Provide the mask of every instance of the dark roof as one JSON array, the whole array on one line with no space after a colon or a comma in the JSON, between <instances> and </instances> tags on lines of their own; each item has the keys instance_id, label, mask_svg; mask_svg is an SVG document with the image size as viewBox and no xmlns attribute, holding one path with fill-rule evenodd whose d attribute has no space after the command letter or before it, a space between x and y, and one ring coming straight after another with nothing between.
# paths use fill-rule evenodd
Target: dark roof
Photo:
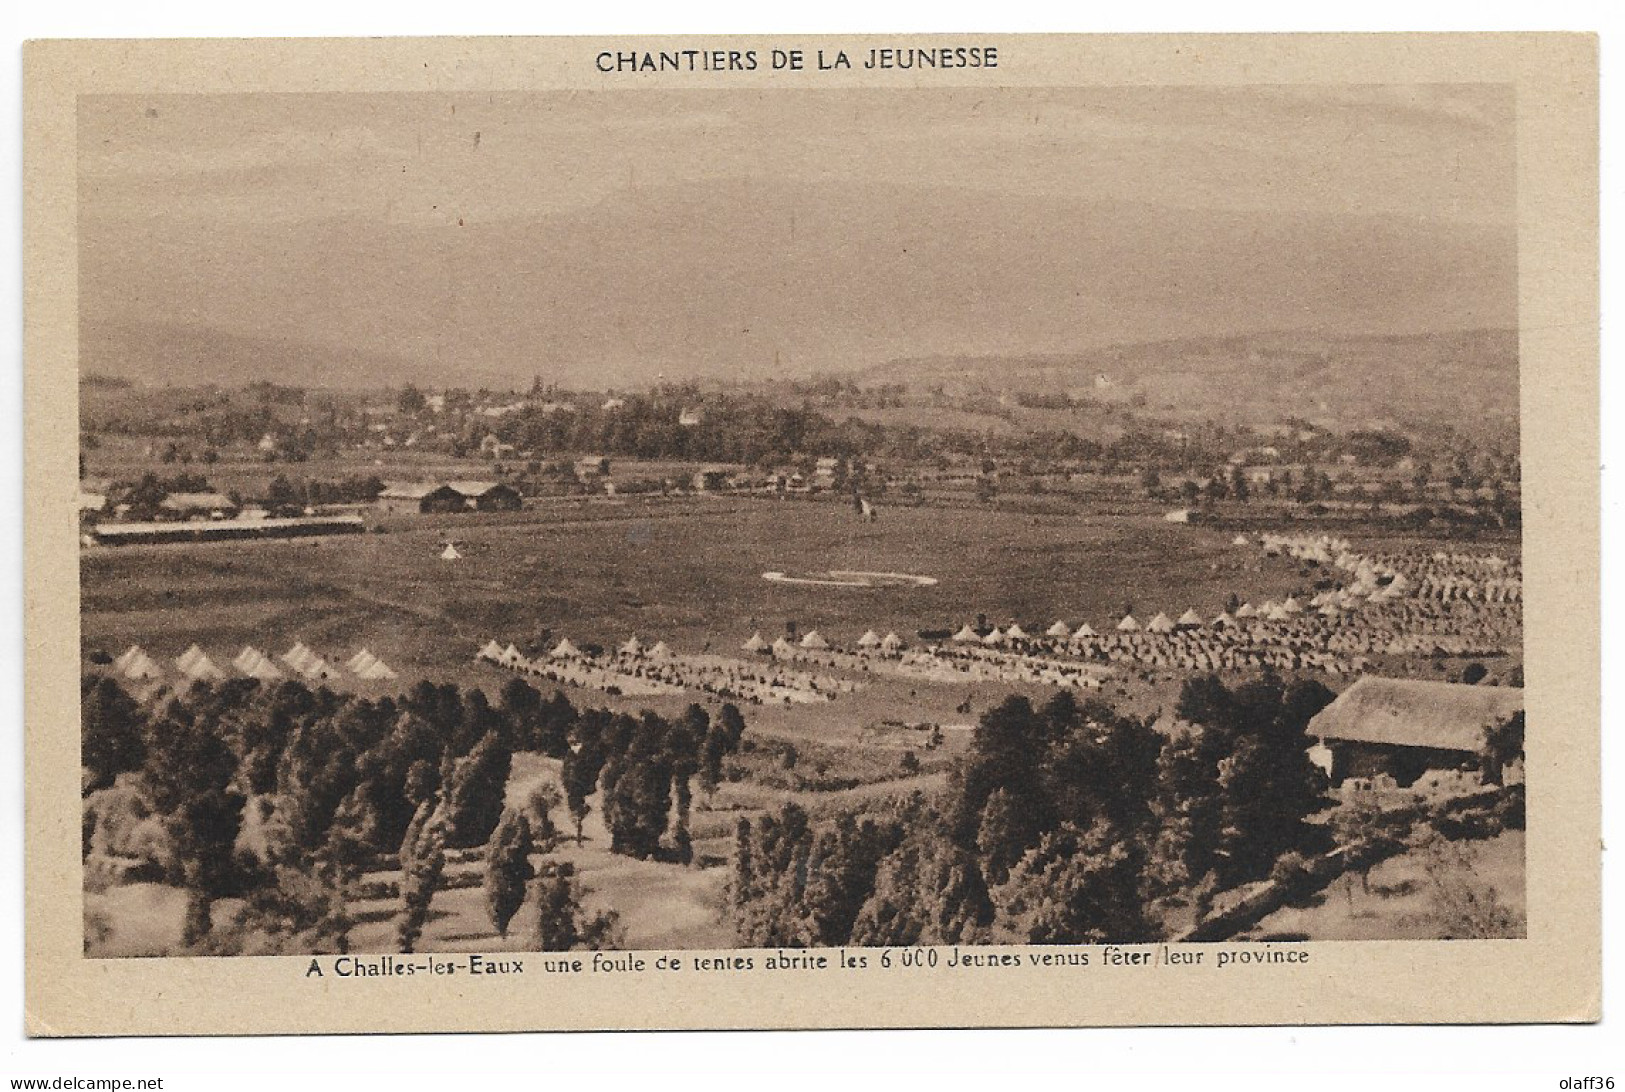
<instances>
[{"instance_id":1,"label":"dark roof","mask_svg":"<svg viewBox=\"0 0 1625 1092\"><path fill-rule=\"evenodd\" d=\"M1485 729L1504 721L1523 708L1522 688L1487 686L1366 676L1357 681L1309 723L1308 734L1324 741L1348 741L1477 753L1481 748Z\"/></svg>"}]
</instances>

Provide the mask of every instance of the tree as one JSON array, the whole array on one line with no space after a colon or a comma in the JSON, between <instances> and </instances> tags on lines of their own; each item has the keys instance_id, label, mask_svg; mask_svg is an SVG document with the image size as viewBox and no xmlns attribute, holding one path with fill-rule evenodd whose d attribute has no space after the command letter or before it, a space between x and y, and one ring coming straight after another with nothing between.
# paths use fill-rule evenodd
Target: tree
<instances>
[{"instance_id":1,"label":"tree","mask_svg":"<svg viewBox=\"0 0 1625 1092\"><path fill-rule=\"evenodd\" d=\"M551 860L543 862L533 883L533 896L537 911L535 946L540 951L594 950L620 947L624 942L617 915L612 910L589 914L582 905L584 894L571 863Z\"/></svg>"},{"instance_id":2,"label":"tree","mask_svg":"<svg viewBox=\"0 0 1625 1092\"><path fill-rule=\"evenodd\" d=\"M579 846L583 840L583 823L590 810L588 797L595 791L603 763L602 754L595 741L581 743L565 754L561 768L561 779L564 788L566 803L574 824L576 841Z\"/></svg>"},{"instance_id":3,"label":"tree","mask_svg":"<svg viewBox=\"0 0 1625 1092\"><path fill-rule=\"evenodd\" d=\"M564 802L559 787L547 780L536 787L527 800L533 841L537 848L545 851L549 850L557 843L558 829L552 817L553 811Z\"/></svg>"},{"instance_id":4,"label":"tree","mask_svg":"<svg viewBox=\"0 0 1625 1092\"><path fill-rule=\"evenodd\" d=\"M1144 915L1144 854L1135 843L1106 820L1098 820L1085 831L1066 823L1049 834L1013 868L1008 882L997 890L999 934L1020 943L1059 944L1142 943L1158 939L1157 927Z\"/></svg>"},{"instance_id":5,"label":"tree","mask_svg":"<svg viewBox=\"0 0 1625 1092\"><path fill-rule=\"evenodd\" d=\"M397 943L402 954L412 954L427 921L431 901L442 881L445 865L445 821L432 802L425 802L414 819L399 852L401 910L396 921Z\"/></svg>"},{"instance_id":6,"label":"tree","mask_svg":"<svg viewBox=\"0 0 1625 1092\"><path fill-rule=\"evenodd\" d=\"M86 795L111 785L119 773L141 768L146 751L142 736L145 720L138 705L113 678L99 675L87 675L82 686L81 711L81 762L84 769L83 790Z\"/></svg>"},{"instance_id":7,"label":"tree","mask_svg":"<svg viewBox=\"0 0 1625 1092\"><path fill-rule=\"evenodd\" d=\"M484 888L488 910L499 934L505 939L510 921L523 903L527 886L536 874L529 858L534 848L530 825L523 811L507 811L488 845Z\"/></svg>"},{"instance_id":8,"label":"tree","mask_svg":"<svg viewBox=\"0 0 1625 1092\"><path fill-rule=\"evenodd\" d=\"M1503 781L1503 772L1506 767L1524 758L1525 713L1519 709L1506 720L1486 730L1480 756L1482 776L1485 784L1500 785Z\"/></svg>"},{"instance_id":9,"label":"tree","mask_svg":"<svg viewBox=\"0 0 1625 1092\"><path fill-rule=\"evenodd\" d=\"M506 787L511 768L511 752L494 731L485 735L469 754L455 762L447 796L448 844L460 848L482 845L490 838L502 816Z\"/></svg>"}]
</instances>

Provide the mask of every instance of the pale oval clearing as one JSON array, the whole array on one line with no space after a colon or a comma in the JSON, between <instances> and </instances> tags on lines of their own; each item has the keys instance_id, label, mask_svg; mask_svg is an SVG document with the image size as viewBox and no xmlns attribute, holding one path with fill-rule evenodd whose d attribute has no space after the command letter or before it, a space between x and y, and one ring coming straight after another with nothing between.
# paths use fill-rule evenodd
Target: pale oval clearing
<instances>
[{"instance_id":1,"label":"pale oval clearing","mask_svg":"<svg viewBox=\"0 0 1625 1092\"><path fill-rule=\"evenodd\" d=\"M763 572L762 577L769 582L813 586L868 588L897 587L919 587L936 585L939 581L934 577L909 573L845 570L833 570L805 575L793 575L780 571Z\"/></svg>"}]
</instances>

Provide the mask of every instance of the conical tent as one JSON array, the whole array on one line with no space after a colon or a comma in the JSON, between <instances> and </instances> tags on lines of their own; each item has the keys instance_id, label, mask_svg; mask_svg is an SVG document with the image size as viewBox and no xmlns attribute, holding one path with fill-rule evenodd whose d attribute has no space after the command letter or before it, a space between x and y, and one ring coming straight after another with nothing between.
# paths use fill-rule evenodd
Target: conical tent
<instances>
[{"instance_id":1,"label":"conical tent","mask_svg":"<svg viewBox=\"0 0 1625 1092\"><path fill-rule=\"evenodd\" d=\"M520 651L510 642L502 651L499 658L499 661L510 666L524 662L524 658Z\"/></svg>"},{"instance_id":2,"label":"conical tent","mask_svg":"<svg viewBox=\"0 0 1625 1092\"><path fill-rule=\"evenodd\" d=\"M1225 628L1235 625L1235 619L1228 611L1222 612L1213 619L1211 625L1215 628Z\"/></svg>"},{"instance_id":3,"label":"conical tent","mask_svg":"<svg viewBox=\"0 0 1625 1092\"><path fill-rule=\"evenodd\" d=\"M996 627L980 639L982 643L989 646L1001 644L1005 639L1004 634Z\"/></svg>"},{"instance_id":4,"label":"conical tent","mask_svg":"<svg viewBox=\"0 0 1625 1092\"><path fill-rule=\"evenodd\" d=\"M650 648L649 654L652 658L659 659L664 659L672 656L672 651L664 641L658 641L655 645Z\"/></svg>"},{"instance_id":5,"label":"conical tent","mask_svg":"<svg viewBox=\"0 0 1625 1092\"><path fill-rule=\"evenodd\" d=\"M503 653L503 649L498 643L493 640L488 640L486 644L480 649L477 658L493 660L497 660L501 658Z\"/></svg>"},{"instance_id":6,"label":"conical tent","mask_svg":"<svg viewBox=\"0 0 1625 1092\"><path fill-rule=\"evenodd\" d=\"M1294 596L1289 596L1282 605L1282 610L1289 614L1297 614L1302 612L1303 608L1301 603Z\"/></svg>"},{"instance_id":7,"label":"conical tent","mask_svg":"<svg viewBox=\"0 0 1625 1092\"><path fill-rule=\"evenodd\" d=\"M640 656L644 651L643 646L634 633L625 643L621 645L619 650L622 654L630 656Z\"/></svg>"},{"instance_id":8,"label":"conical tent","mask_svg":"<svg viewBox=\"0 0 1625 1092\"><path fill-rule=\"evenodd\" d=\"M346 662L346 667L353 673L364 676L367 670L379 661L369 650L364 647Z\"/></svg>"},{"instance_id":9,"label":"conical tent","mask_svg":"<svg viewBox=\"0 0 1625 1092\"><path fill-rule=\"evenodd\" d=\"M785 637L781 636L774 640L771 646L772 651L775 655L782 656L792 654L795 648Z\"/></svg>"},{"instance_id":10,"label":"conical tent","mask_svg":"<svg viewBox=\"0 0 1625 1092\"><path fill-rule=\"evenodd\" d=\"M1257 613L1256 609L1250 603L1245 603L1235 611L1234 616L1237 619L1247 619L1255 617Z\"/></svg>"},{"instance_id":11,"label":"conical tent","mask_svg":"<svg viewBox=\"0 0 1625 1092\"><path fill-rule=\"evenodd\" d=\"M768 647L768 643L763 638L758 630L741 646L741 650L750 653L757 653Z\"/></svg>"},{"instance_id":12,"label":"conical tent","mask_svg":"<svg viewBox=\"0 0 1625 1092\"><path fill-rule=\"evenodd\" d=\"M1276 605L1265 614L1265 618L1270 621L1284 621L1292 617L1282 606Z\"/></svg>"},{"instance_id":13,"label":"conical tent","mask_svg":"<svg viewBox=\"0 0 1625 1092\"><path fill-rule=\"evenodd\" d=\"M894 632L889 632L881 641L880 646L883 651L890 652L900 651L904 646L903 640Z\"/></svg>"},{"instance_id":14,"label":"conical tent","mask_svg":"<svg viewBox=\"0 0 1625 1092\"><path fill-rule=\"evenodd\" d=\"M1098 636L1097 632L1087 623L1082 623L1077 630L1073 632L1072 637L1079 640L1090 638Z\"/></svg>"},{"instance_id":15,"label":"conical tent","mask_svg":"<svg viewBox=\"0 0 1625 1092\"><path fill-rule=\"evenodd\" d=\"M1202 626L1202 618L1192 609L1188 609L1177 621L1176 625L1180 628L1198 628Z\"/></svg>"},{"instance_id":16,"label":"conical tent","mask_svg":"<svg viewBox=\"0 0 1625 1092\"><path fill-rule=\"evenodd\" d=\"M279 658L294 670L303 674L311 662L316 659L315 654L301 642L297 643Z\"/></svg>"},{"instance_id":17,"label":"conical tent","mask_svg":"<svg viewBox=\"0 0 1625 1092\"><path fill-rule=\"evenodd\" d=\"M463 555L456 549L455 545L451 543L447 543L445 547L439 555L440 559L450 561L461 559Z\"/></svg>"},{"instance_id":18,"label":"conical tent","mask_svg":"<svg viewBox=\"0 0 1625 1092\"><path fill-rule=\"evenodd\" d=\"M1146 625L1146 630L1155 633L1164 633L1171 632L1174 628L1174 623L1165 613L1159 612Z\"/></svg>"},{"instance_id":19,"label":"conical tent","mask_svg":"<svg viewBox=\"0 0 1625 1092\"><path fill-rule=\"evenodd\" d=\"M246 645L232 661L234 667L245 674L250 674L252 669L258 665L262 657L262 653L252 645Z\"/></svg>"},{"instance_id":20,"label":"conical tent","mask_svg":"<svg viewBox=\"0 0 1625 1092\"><path fill-rule=\"evenodd\" d=\"M307 678L313 680L324 680L336 678L340 675L335 667L319 656L312 654L307 666L300 672Z\"/></svg>"},{"instance_id":21,"label":"conical tent","mask_svg":"<svg viewBox=\"0 0 1625 1092\"><path fill-rule=\"evenodd\" d=\"M817 630L812 630L805 634L800 642L802 648L810 650L826 650L830 647L828 643Z\"/></svg>"},{"instance_id":22,"label":"conical tent","mask_svg":"<svg viewBox=\"0 0 1625 1092\"><path fill-rule=\"evenodd\" d=\"M562 659L579 658L581 654L579 649L567 638L562 638L548 654L554 659Z\"/></svg>"},{"instance_id":23,"label":"conical tent","mask_svg":"<svg viewBox=\"0 0 1625 1092\"><path fill-rule=\"evenodd\" d=\"M222 681L227 676L206 655L199 651L196 657L192 658L189 665L181 668L182 673L194 681Z\"/></svg>"},{"instance_id":24,"label":"conical tent","mask_svg":"<svg viewBox=\"0 0 1625 1092\"><path fill-rule=\"evenodd\" d=\"M872 629L866 631L857 641L857 646L861 648L870 649L880 646L881 640L878 634Z\"/></svg>"},{"instance_id":25,"label":"conical tent","mask_svg":"<svg viewBox=\"0 0 1625 1092\"><path fill-rule=\"evenodd\" d=\"M163 671L159 664L155 661L143 650L137 650L137 655L128 662L123 672L124 676L128 679L134 681L159 679L164 675Z\"/></svg>"},{"instance_id":26,"label":"conical tent","mask_svg":"<svg viewBox=\"0 0 1625 1092\"><path fill-rule=\"evenodd\" d=\"M145 653L139 645L132 645L112 661L112 666L116 672L123 673L131 663Z\"/></svg>"},{"instance_id":27,"label":"conical tent","mask_svg":"<svg viewBox=\"0 0 1625 1092\"><path fill-rule=\"evenodd\" d=\"M1070 636L1071 630L1069 626L1063 621L1058 620L1049 627L1045 632L1047 636L1051 637L1064 638Z\"/></svg>"},{"instance_id":28,"label":"conical tent","mask_svg":"<svg viewBox=\"0 0 1625 1092\"><path fill-rule=\"evenodd\" d=\"M188 672L191 667L201 659L206 659L205 655L199 646L194 643L187 648L175 661L177 667L183 672Z\"/></svg>"},{"instance_id":29,"label":"conical tent","mask_svg":"<svg viewBox=\"0 0 1625 1092\"><path fill-rule=\"evenodd\" d=\"M1005 637L1012 640L1021 639L1028 639L1028 635L1018 624L1014 623L1005 632Z\"/></svg>"},{"instance_id":30,"label":"conical tent","mask_svg":"<svg viewBox=\"0 0 1625 1092\"><path fill-rule=\"evenodd\" d=\"M953 635L951 639L957 642L972 642L980 640L979 636L968 623Z\"/></svg>"},{"instance_id":31,"label":"conical tent","mask_svg":"<svg viewBox=\"0 0 1625 1092\"><path fill-rule=\"evenodd\" d=\"M382 659L375 659L364 671L360 672L361 677L370 681L387 681L397 679L397 674Z\"/></svg>"},{"instance_id":32,"label":"conical tent","mask_svg":"<svg viewBox=\"0 0 1625 1092\"><path fill-rule=\"evenodd\" d=\"M1127 614L1118 622L1116 627L1118 631L1125 632L1132 632L1137 631L1141 628L1139 623L1132 614Z\"/></svg>"},{"instance_id":33,"label":"conical tent","mask_svg":"<svg viewBox=\"0 0 1625 1092\"><path fill-rule=\"evenodd\" d=\"M1246 535L1237 534L1232 540L1232 545L1243 546L1250 545L1249 540Z\"/></svg>"}]
</instances>

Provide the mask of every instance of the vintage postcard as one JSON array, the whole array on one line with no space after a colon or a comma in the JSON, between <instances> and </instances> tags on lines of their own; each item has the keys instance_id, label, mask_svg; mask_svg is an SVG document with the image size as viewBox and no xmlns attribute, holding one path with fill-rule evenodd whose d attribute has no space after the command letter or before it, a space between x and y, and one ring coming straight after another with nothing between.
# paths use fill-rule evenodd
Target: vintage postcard
<instances>
[{"instance_id":1,"label":"vintage postcard","mask_svg":"<svg viewBox=\"0 0 1625 1092\"><path fill-rule=\"evenodd\" d=\"M27 1012L34 1035L378 1031L1596 1020L1600 1014L1596 40L1580 35L922 36L42 42L26 49L27 689Z\"/></svg>"}]
</instances>

